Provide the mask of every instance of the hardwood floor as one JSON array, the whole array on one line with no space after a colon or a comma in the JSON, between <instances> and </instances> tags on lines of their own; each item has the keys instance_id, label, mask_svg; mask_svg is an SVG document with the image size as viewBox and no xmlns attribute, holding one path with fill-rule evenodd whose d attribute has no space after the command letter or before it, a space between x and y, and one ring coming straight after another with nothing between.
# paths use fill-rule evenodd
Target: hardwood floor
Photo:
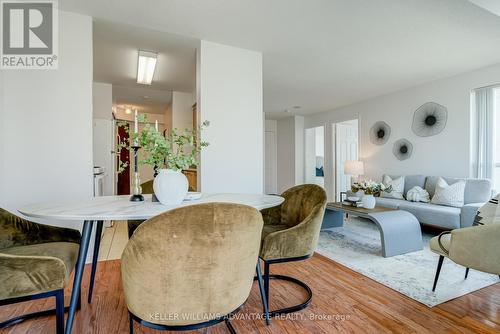
<instances>
[{"instance_id":1,"label":"hardwood floor","mask_svg":"<svg viewBox=\"0 0 500 334\"><path fill-rule=\"evenodd\" d=\"M262 319L234 319L232 322L238 333L410 333L500 333L500 283L432 308L423 305L370 279L319 255L315 255L312 259L306 261L272 266L272 272L291 275L308 283L314 291L312 306L301 312L291 315L292 319L273 319L271 326L266 327ZM128 315L121 288L120 271L120 261L99 262L93 304L85 303L88 284L89 268L86 268L83 286L82 309L77 314L73 333L128 333ZM286 283L271 282L271 308L281 307L299 301L302 296L300 290ZM55 317L47 317L33 320L5 329L1 333L15 333L46 334L53 333L55 328ZM53 301L41 301L0 307L0 319L6 319L12 316L53 306ZM261 307L257 284L254 284L250 297L239 315L261 314ZM223 323L210 328L191 333L229 333ZM161 333L136 324L134 333ZM65 297L68 301L70 289Z\"/></svg>"}]
</instances>

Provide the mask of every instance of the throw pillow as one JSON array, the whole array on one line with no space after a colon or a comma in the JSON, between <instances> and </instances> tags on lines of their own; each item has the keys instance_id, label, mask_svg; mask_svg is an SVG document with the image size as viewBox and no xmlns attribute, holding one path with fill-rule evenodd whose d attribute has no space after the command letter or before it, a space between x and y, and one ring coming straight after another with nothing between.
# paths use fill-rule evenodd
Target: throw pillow
<instances>
[{"instance_id":1,"label":"throw pillow","mask_svg":"<svg viewBox=\"0 0 500 334\"><path fill-rule=\"evenodd\" d=\"M464 197L466 181L462 180L450 185L441 177L437 181L434 195L432 198L431 203L441 205L456 207L462 207L464 204Z\"/></svg>"},{"instance_id":2,"label":"throw pillow","mask_svg":"<svg viewBox=\"0 0 500 334\"><path fill-rule=\"evenodd\" d=\"M409 201L416 202L423 202L427 203L430 202L430 196L428 192L424 189L418 186L415 186L408 191L406 195L406 199Z\"/></svg>"},{"instance_id":3,"label":"throw pillow","mask_svg":"<svg viewBox=\"0 0 500 334\"><path fill-rule=\"evenodd\" d=\"M392 186L392 191L390 192L381 192L380 197L389 198L400 199L404 199L403 195L404 191L404 176L401 176L397 178L393 179L389 176L388 175L384 175L382 183L387 187Z\"/></svg>"}]
</instances>

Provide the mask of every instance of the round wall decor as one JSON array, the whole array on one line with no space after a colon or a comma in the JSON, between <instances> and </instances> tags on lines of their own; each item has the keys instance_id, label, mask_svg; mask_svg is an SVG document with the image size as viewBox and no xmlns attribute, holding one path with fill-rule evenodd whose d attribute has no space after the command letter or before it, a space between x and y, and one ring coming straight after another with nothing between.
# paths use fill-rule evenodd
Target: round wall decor
<instances>
[{"instance_id":1,"label":"round wall decor","mask_svg":"<svg viewBox=\"0 0 500 334\"><path fill-rule=\"evenodd\" d=\"M425 137L436 135L440 133L445 127L447 122L447 108L437 103L433 102L426 102L415 111L412 125L412 129L414 133L418 136Z\"/></svg>"},{"instance_id":2,"label":"round wall decor","mask_svg":"<svg viewBox=\"0 0 500 334\"><path fill-rule=\"evenodd\" d=\"M382 121L378 121L371 127L370 132L370 140L373 144L378 145L382 145L386 143L389 138L391 133L391 129L390 127L386 122Z\"/></svg>"},{"instance_id":3,"label":"round wall decor","mask_svg":"<svg viewBox=\"0 0 500 334\"><path fill-rule=\"evenodd\" d=\"M400 160L405 160L411 157L413 149L413 145L408 140L403 138L398 140L394 143L393 149L393 153L399 161Z\"/></svg>"}]
</instances>

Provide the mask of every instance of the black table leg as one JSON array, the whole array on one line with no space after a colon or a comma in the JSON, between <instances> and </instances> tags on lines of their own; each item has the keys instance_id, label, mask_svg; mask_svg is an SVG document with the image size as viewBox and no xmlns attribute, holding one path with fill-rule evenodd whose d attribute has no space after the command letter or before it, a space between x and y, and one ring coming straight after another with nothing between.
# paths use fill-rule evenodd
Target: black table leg
<instances>
[{"instance_id":1,"label":"black table leg","mask_svg":"<svg viewBox=\"0 0 500 334\"><path fill-rule=\"evenodd\" d=\"M91 272L89 289L88 298L88 303L91 303L92 299L93 290L96 270L98 259L100 245L102 233L103 225L103 221L97 221L95 239L93 254L93 258Z\"/></svg>"},{"instance_id":2,"label":"black table leg","mask_svg":"<svg viewBox=\"0 0 500 334\"><path fill-rule=\"evenodd\" d=\"M81 283L86 260L91 234L93 223L93 221L85 220L83 226L82 235L80 245L76 269L75 270L75 275L68 314L65 331L66 334L70 334L72 329L75 313L78 303L80 297Z\"/></svg>"}]
</instances>

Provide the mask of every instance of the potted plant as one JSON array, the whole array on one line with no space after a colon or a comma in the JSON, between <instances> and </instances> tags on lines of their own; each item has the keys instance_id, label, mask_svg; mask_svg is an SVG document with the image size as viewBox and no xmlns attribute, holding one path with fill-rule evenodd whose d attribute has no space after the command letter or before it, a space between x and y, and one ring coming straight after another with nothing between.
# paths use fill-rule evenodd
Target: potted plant
<instances>
[{"instance_id":1,"label":"potted plant","mask_svg":"<svg viewBox=\"0 0 500 334\"><path fill-rule=\"evenodd\" d=\"M153 185L154 193L160 202L165 205L171 205L180 204L184 199L188 191L188 181L182 170L198 166L199 162L199 154L201 150L209 145L208 142L201 141L198 137L201 130L209 125L209 121L205 121L196 129L191 130L187 129L181 130L175 129L168 131L164 135L158 131L156 126L146 123L140 132L129 133L129 138L128 143L119 143L119 150L123 148L131 149L133 143L138 144L142 150L140 157L139 164L145 165L149 165L155 169L155 177ZM119 171L121 171L127 166L127 162L120 161ZM138 119L142 122L146 121L146 115L139 115Z\"/></svg>"},{"instance_id":2,"label":"potted plant","mask_svg":"<svg viewBox=\"0 0 500 334\"><path fill-rule=\"evenodd\" d=\"M392 192L392 186L387 187L382 183L378 183L371 180L358 182L354 183L351 188L352 192L363 191L364 194L361 199L363 207L369 209L374 209L376 202L374 195L379 195L382 191L387 192Z\"/></svg>"}]
</instances>

